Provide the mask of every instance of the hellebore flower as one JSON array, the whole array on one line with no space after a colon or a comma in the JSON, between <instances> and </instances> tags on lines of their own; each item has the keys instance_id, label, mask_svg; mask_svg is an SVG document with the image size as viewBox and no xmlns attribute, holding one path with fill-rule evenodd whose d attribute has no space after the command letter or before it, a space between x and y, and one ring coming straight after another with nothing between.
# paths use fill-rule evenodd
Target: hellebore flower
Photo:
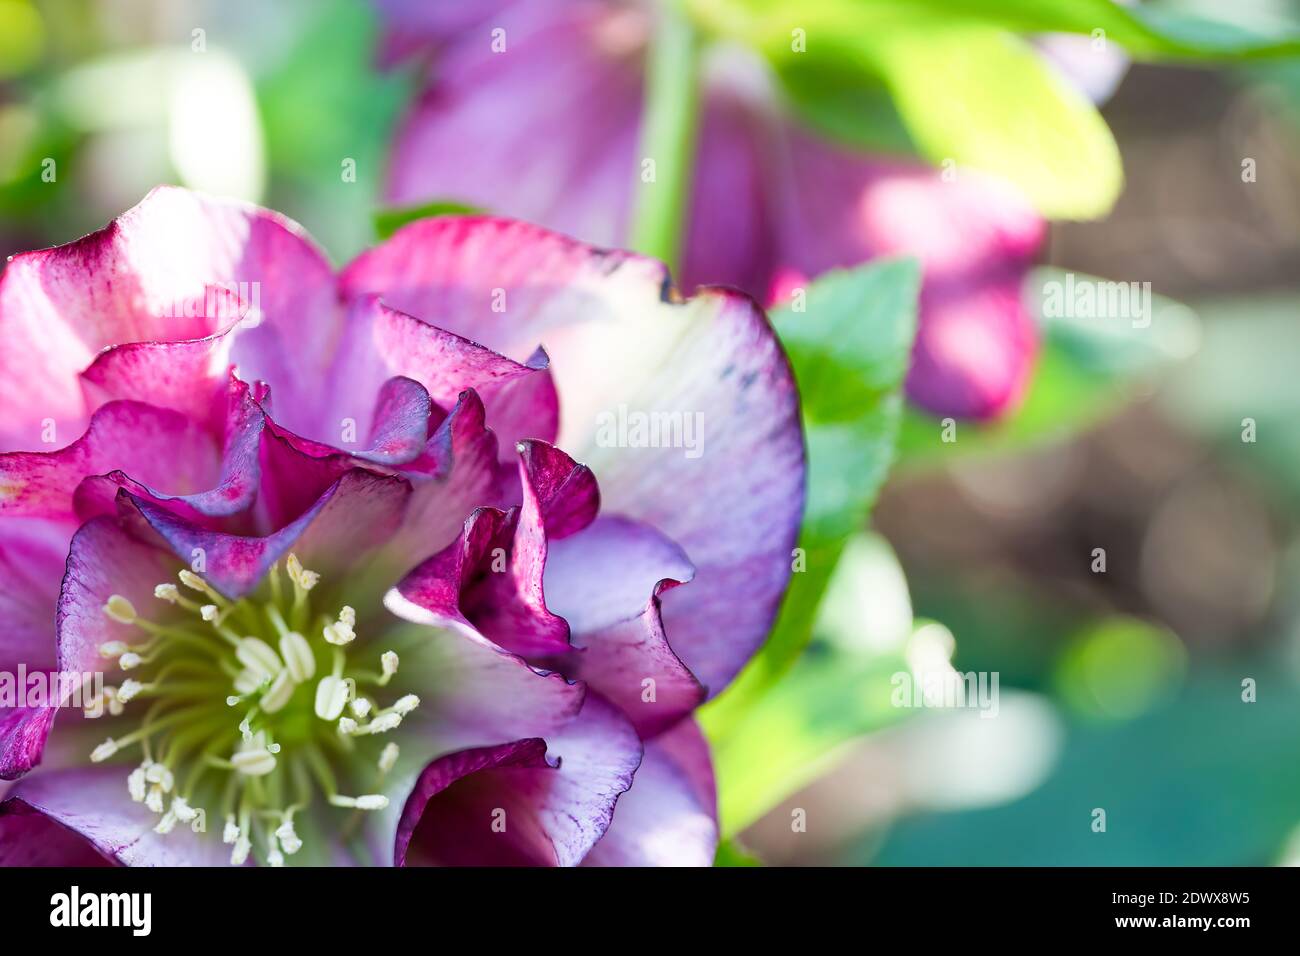
<instances>
[{"instance_id":1,"label":"hellebore flower","mask_svg":"<svg viewBox=\"0 0 1300 956\"><path fill-rule=\"evenodd\" d=\"M1021 285L1044 239L1045 224L1018 192L999 180L964 170L954 179L911 162L874 156L830 143L805 128L787 109L765 62L745 48L716 46L707 51L702 65L700 117L684 251L683 286L708 281L736 286L771 304L823 271L889 255L916 255L924 267L919 328L906 389L913 402L935 413L983 419L998 416L1018 402L1029 380L1037 345L1036 325L1021 303ZM422 93L409 109L397 136L387 190L389 201L403 206L450 198L533 221L601 245L627 245L636 177L645 54L653 30L654 6L615 0L492 0L472 6L416 0L377 0L390 29L385 60L434 52Z\"/></svg>"},{"instance_id":2,"label":"hellebore flower","mask_svg":"<svg viewBox=\"0 0 1300 956\"><path fill-rule=\"evenodd\" d=\"M414 222L336 274L298 226L271 212L162 187L104 230L64 247L14 257L0 278L0 435L11 452L0 456L0 672L108 676L42 700L0 698L0 778L16 779L0 809L2 863L337 863L710 864L717 836L709 753L690 712L732 678L765 637L787 580L803 497L803 444L790 369L761 310L744 294L712 288L680 301L658 262L595 249L527 224L486 217Z\"/></svg>"}]
</instances>

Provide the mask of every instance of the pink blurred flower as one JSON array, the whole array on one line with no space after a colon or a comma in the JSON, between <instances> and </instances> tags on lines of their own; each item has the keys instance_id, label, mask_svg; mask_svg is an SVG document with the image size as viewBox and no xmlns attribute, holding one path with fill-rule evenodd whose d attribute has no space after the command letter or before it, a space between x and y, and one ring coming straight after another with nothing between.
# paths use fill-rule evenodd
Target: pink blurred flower
<instances>
[{"instance_id":1,"label":"pink blurred flower","mask_svg":"<svg viewBox=\"0 0 1300 956\"><path fill-rule=\"evenodd\" d=\"M916 255L924 266L921 318L907 390L913 402L936 413L991 419L1017 404L1028 382L1036 349L1037 327L1020 302L1020 286L1043 240L1046 225L1016 190L997 180L964 170L949 182L935 170L838 147L805 129L786 109L765 65L746 49L713 49L703 67L702 108L682 272L686 288L706 282L729 283L771 303L785 276L809 277L886 255ZM493 0L468 6L443 2L377 0L390 29L385 60L432 52L424 87L398 131L387 195L397 205L452 198L536 222L600 245L626 247L636 171L645 51L652 29L653 7L614 0ZM492 30L504 30L505 52L494 51Z\"/></svg>"}]
</instances>

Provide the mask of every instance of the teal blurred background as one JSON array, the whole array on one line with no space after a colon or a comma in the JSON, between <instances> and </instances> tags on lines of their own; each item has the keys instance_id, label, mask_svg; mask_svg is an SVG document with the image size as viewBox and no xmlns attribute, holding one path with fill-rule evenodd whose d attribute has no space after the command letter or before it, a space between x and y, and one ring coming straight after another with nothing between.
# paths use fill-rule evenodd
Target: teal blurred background
<instances>
[{"instance_id":1,"label":"teal blurred background","mask_svg":"<svg viewBox=\"0 0 1300 956\"><path fill-rule=\"evenodd\" d=\"M950 448L937 446L920 419L905 423L898 462L878 504L841 612L864 634L853 652L864 664L827 704L818 661L836 662L835 621L825 624L792 681L772 695L770 733L722 763L724 799L746 807L732 849L775 864L1268 864L1300 861L1300 226L1300 66L1209 68L1134 66L1103 110L1123 153L1127 185L1114 211L1100 222L1055 224L1045 266L1121 280L1150 281L1171 315L1156 346L1107 344L1103 371L1077 375L1095 344L1049 328L1043 367L1019 419ZM340 263L373 241L390 129L415 88L410 74L374 69L378 24L367 5L349 0L251 2L0 0L0 254L53 245L100 227L162 181L257 201L298 219ZM831 733L814 758L783 764L781 727L842 719L896 670L897 634L907 634L907 655L951 652L955 670L999 672L1002 696L997 720L966 711L854 712L853 734ZM1230 12L1242 25L1275 28L1292 10L1282 3L1245 3ZM834 712L815 714L800 679ZM1106 809L1107 832L1092 832L1093 809ZM1257 179L1242 182L1242 159L1256 160ZM1106 549L1106 572L1093 571L1093 548ZM807 813L807 831L791 830L794 810ZM1257 440L1243 441L1243 419L1254 419ZM1242 701L1244 680L1255 681L1257 700Z\"/></svg>"}]
</instances>

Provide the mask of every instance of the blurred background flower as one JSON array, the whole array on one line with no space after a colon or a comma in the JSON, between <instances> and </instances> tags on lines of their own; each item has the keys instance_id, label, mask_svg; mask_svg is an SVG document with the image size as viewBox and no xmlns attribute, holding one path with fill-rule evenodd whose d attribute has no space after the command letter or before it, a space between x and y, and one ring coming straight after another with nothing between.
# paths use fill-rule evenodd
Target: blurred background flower
<instances>
[{"instance_id":1,"label":"blurred background flower","mask_svg":"<svg viewBox=\"0 0 1300 956\"><path fill-rule=\"evenodd\" d=\"M859 65L854 38L895 36L889 56L875 56L876 96L834 96L857 72L812 75L817 59L791 57L789 28L735 34L718 57L732 87L708 86L698 147L724 156L697 169L695 199L723 238L681 249L687 282L745 282L766 298L807 285L807 312L778 307L775 317L797 361L818 357L839 387L805 387L815 422L810 528L837 526L830 558L810 547L806 579L821 574L822 586L791 594L791 616L813 617L811 644L787 674L789 653L740 705L710 715L732 863L1036 863L1253 864L1295 861L1300 811L1300 399L1294 364L1300 349L1300 71L1294 58L1212 66L1143 63L1165 46L1265 42L1300 30L1292 6L1279 0L1138 4L1152 35L1124 26L1093 0L1014 5L916 0L906 6L935 13L1004 8L1005 30L975 17L957 51L945 31L845 30L832 61ZM523 193L591 199L563 210L590 239L624 235L637 204L639 128L603 138L597 123L623 124L623 112L592 114L593 106L627 98L614 73L592 101L578 35L555 36L547 81L566 91L526 100L527 138L496 105L466 112L436 98L452 90L484 103L507 86L456 86L457 68L490 54L493 28L473 7L429 4L449 16L394 47L379 12L358 0L264 4L194 0L0 0L0 254L64 242L98 226L163 180L259 200L298 218L341 263L393 223L392 199L505 207ZM757 167L793 150L853 189L821 212L833 222L867 181L898 184L881 221L946 238L954 260L981 261L966 212L945 221L929 197L973 194L976 207L1015 208L1014 229L975 232L976 239L1020 235L1021 306L1040 345L1015 407L989 426L962 420L948 443L937 418L893 402L916 273L894 262L853 281L873 305L819 326L838 297L813 277L872 253L929 252L884 229L843 248L809 211L825 186ZM1043 315L1045 294L1068 273L1152 283L1151 324ZM969 710L891 706L896 674L947 669L1000 675L998 717ZM400 150L388 167L390 139L408 142L426 110L461 124L444 182L406 183ZM737 61L753 64L756 49L798 121L750 101ZM1138 60L1121 79L1090 70L1094 26ZM853 537L837 564L843 528L864 519L892 456L898 458L871 511L872 533ZM1019 198L993 204L975 170L1011 183ZM1043 37L1062 16L1076 16L1070 53ZM526 32L509 32L499 71L527 53ZM614 32L599 49L634 57L640 40ZM886 179L870 180L860 154L892 155ZM1008 28L1033 58L1003 59ZM923 310L935 315L938 285L930 268ZM787 653L803 644L779 631L772 644ZM896 13L897 4L876 0L852 8ZM1093 832L1093 809L1106 810L1107 832ZM828 35L809 19L809 50ZM429 63L409 57L440 37ZM847 117L860 142L835 138ZM1233 19L1207 31L1193 16ZM1070 84L1030 85L1046 72ZM621 205L595 201L623 190ZM957 182L941 179L951 157Z\"/></svg>"},{"instance_id":2,"label":"blurred background flower","mask_svg":"<svg viewBox=\"0 0 1300 956\"><path fill-rule=\"evenodd\" d=\"M924 265L926 282L908 391L913 400L936 413L988 419L1018 402L1032 366L1037 328L1020 302L1019 288L1044 235L1043 223L1028 201L1006 182L970 171L941 173L912 160L869 152L825 137L794 114L771 66L757 50L720 34L703 42L698 90L684 95L701 102L692 155L680 268L684 289L711 282L733 285L768 303L787 299L817 274L889 255L917 255ZM489 210L542 223L604 246L635 245L637 170L646 189L661 190L659 163L666 177L677 175L666 155L650 155L642 139L647 61L666 6L622 0L590 0L564 4L535 0L495 0L466 9L455 3L381 0L388 32L386 60L420 59L424 86L399 127L385 195L394 205L415 207L452 197ZM1061 37L1058 47L1083 44L1089 41ZM689 74L693 67L679 62L675 72Z\"/></svg>"}]
</instances>

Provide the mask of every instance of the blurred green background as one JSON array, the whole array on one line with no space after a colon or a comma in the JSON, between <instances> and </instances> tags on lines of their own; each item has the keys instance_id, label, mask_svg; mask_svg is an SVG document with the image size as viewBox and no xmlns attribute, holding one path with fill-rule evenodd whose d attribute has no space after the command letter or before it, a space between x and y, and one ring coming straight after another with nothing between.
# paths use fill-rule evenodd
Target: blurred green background
<instances>
[{"instance_id":1,"label":"blurred green background","mask_svg":"<svg viewBox=\"0 0 1300 956\"><path fill-rule=\"evenodd\" d=\"M1267 864L1300 861L1300 258L1300 66L1286 63L1213 69L1134 65L1103 111L1122 152L1127 186L1111 214L1097 222L1054 224L1044 267L1151 284L1169 312L1158 337L1101 343L1068 325L1047 326L1044 360L1025 409L1012 421L952 445L939 445L926 419L905 419L897 462L872 516L873 532L855 542L833 585L808 654L718 750L724 803L736 833L727 858L801 864ZM378 26L369 6L352 0L282 0L272 3L166 0L0 0L0 254L61 243L100 227L163 181L257 201L298 219L339 263L371 243L390 130L415 87L410 74L373 68ZM999 672L1002 696L997 720L969 711L902 712L879 705L892 673L921 656L950 654L955 670ZM1235 3L1230 15L1245 29L1294 25L1289 3ZM1092 832L1093 808L1106 809L1107 832ZM1256 180L1242 182L1242 159L1256 160ZM1106 572L1093 571L1093 549L1106 549ZM1255 420L1256 441L1243 441L1243 419ZM1244 680L1255 681L1256 700L1242 701ZM806 832L790 827L796 810L807 815Z\"/></svg>"}]
</instances>

